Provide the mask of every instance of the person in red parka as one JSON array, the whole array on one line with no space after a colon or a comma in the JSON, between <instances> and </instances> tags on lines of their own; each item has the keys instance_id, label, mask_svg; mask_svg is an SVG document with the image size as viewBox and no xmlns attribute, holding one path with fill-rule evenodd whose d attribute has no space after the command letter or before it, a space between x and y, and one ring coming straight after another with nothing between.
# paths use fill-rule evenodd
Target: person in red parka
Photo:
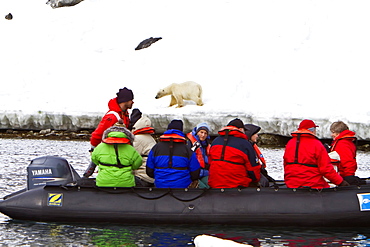
<instances>
[{"instance_id":1,"label":"person in red parka","mask_svg":"<svg viewBox=\"0 0 370 247\"><path fill-rule=\"evenodd\" d=\"M330 127L331 135L333 140L329 155L331 159L333 165L337 166L339 174L350 184L359 184L360 180L355 174L357 169L356 154L356 147L354 143L357 139L355 136L355 132L349 130L348 126L342 121L338 121L333 123Z\"/></svg>"},{"instance_id":2,"label":"person in red parka","mask_svg":"<svg viewBox=\"0 0 370 247\"><path fill-rule=\"evenodd\" d=\"M252 146L244 132L245 130L243 122L239 119L235 119L230 121L227 126L223 128L218 132L219 136L214 139L211 146L209 156L209 162L210 166L209 171L209 178L208 183L211 188L232 188L249 187L252 182L256 185L260 179L260 172L261 166L257 160L256 154Z\"/></svg>"},{"instance_id":3,"label":"person in red parka","mask_svg":"<svg viewBox=\"0 0 370 247\"><path fill-rule=\"evenodd\" d=\"M90 140L91 148L89 151L92 153L95 147L102 142L102 138L104 131L111 127L117 123L122 123L126 127L130 129L130 120L128 110L132 108L134 96L132 90L125 87L118 90L120 91L116 93L117 97L109 100L108 105L109 110L103 117L97 127L91 135ZM83 176L87 177L91 176L95 169L96 165L91 161Z\"/></svg>"},{"instance_id":4,"label":"person in red parka","mask_svg":"<svg viewBox=\"0 0 370 247\"><path fill-rule=\"evenodd\" d=\"M283 158L284 162L284 175L286 186L289 188L301 188L306 187L318 189L326 188L330 187L325 178L336 185L342 186L349 185L334 169L333 165L331 164L330 159L325 147L316 136L316 127L319 127L311 120L305 119L300 124L297 131L290 133L294 137L288 141Z\"/></svg>"},{"instance_id":5,"label":"person in red parka","mask_svg":"<svg viewBox=\"0 0 370 247\"><path fill-rule=\"evenodd\" d=\"M105 130L112 126L120 120L122 120L123 124L128 128L130 123L128 109L132 108L134 96L132 90L125 87L116 92L117 97L109 100L108 105L109 110L104 116L97 127L91 135L90 142L92 149L98 145L102 140L102 136Z\"/></svg>"}]
</instances>

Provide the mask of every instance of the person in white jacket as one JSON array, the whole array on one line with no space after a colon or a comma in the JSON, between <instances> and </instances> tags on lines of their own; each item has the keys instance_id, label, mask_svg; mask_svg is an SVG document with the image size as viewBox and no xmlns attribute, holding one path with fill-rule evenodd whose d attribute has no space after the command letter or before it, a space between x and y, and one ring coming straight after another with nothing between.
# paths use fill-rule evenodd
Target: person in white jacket
<instances>
[{"instance_id":1,"label":"person in white jacket","mask_svg":"<svg viewBox=\"0 0 370 247\"><path fill-rule=\"evenodd\" d=\"M140 168L135 170L136 182L137 187L154 187L154 179L150 177L146 174L146 163L147 157L149 153L152 148L156 143L156 142L152 135L156 132L152 126L151 128L151 121L147 115L142 115L138 111L135 115L141 116L132 126L131 132L135 135L135 139L133 143L133 146L136 150L142 157L142 164Z\"/></svg>"}]
</instances>

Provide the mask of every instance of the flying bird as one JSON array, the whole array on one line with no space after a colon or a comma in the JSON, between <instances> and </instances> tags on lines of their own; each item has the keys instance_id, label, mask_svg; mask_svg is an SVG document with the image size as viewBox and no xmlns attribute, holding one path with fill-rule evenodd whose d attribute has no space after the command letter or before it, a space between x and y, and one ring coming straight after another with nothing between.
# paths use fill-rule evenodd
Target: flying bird
<instances>
[{"instance_id":1,"label":"flying bird","mask_svg":"<svg viewBox=\"0 0 370 247\"><path fill-rule=\"evenodd\" d=\"M152 44L156 42L161 39L163 38L159 37L156 38L151 37L149 37L151 38L146 39L139 43L139 45L134 49L137 50L138 50L149 47Z\"/></svg>"},{"instance_id":2,"label":"flying bird","mask_svg":"<svg viewBox=\"0 0 370 247\"><path fill-rule=\"evenodd\" d=\"M5 18L5 19L10 20L13 18L12 14L10 13L6 15Z\"/></svg>"}]
</instances>

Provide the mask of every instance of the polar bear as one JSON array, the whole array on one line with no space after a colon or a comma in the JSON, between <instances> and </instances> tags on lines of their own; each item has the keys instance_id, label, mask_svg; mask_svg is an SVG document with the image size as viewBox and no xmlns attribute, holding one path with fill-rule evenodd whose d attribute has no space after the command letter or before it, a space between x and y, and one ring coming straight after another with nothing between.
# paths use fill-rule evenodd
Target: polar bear
<instances>
[{"instance_id":1,"label":"polar bear","mask_svg":"<svg viewBox=\"0 0 370 247\"><path fill-rule=\"evenodd\" d=\"M176 104L178 105L177 108L185 106L183 100L191 100L195 102L198 106L202 106L203 105L202 96L202 89L201 85L195 82L191 81L187 81L179 84L177 83L172 83L172 84L158 91L157 96L156 94L155 98L158 99L164 96L171 95L171 99L169 107L170 107Z\"/></svg>"}]
</instances>

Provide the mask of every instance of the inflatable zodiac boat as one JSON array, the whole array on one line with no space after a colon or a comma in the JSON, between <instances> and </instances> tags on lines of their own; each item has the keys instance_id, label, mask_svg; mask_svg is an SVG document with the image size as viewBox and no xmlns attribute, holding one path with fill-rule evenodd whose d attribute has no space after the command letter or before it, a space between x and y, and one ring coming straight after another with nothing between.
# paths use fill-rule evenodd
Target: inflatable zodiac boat
<instances>
[{"instance_id":1,"label":"inflatable zodiac boat","mask_svg":"<svg viewBox=\"0 0 370 247\"><path fill-rule=\"evenodd\" d=\"M49 156L33 159L27 169L28 175L27 188L4 197L0 204L0 212L14 219L49 222L80 222L144 223L189 224L219 224L275 226L370 226L370 184L365 184L360 186L338 187L319 190L306 188L298 189L292 189L284 188L283 184L275 184L268 188L218 189L169 189L147 188L96 188L94 178L82 179L68 162L64 158Z\"/></svg>"}]
</instances>

